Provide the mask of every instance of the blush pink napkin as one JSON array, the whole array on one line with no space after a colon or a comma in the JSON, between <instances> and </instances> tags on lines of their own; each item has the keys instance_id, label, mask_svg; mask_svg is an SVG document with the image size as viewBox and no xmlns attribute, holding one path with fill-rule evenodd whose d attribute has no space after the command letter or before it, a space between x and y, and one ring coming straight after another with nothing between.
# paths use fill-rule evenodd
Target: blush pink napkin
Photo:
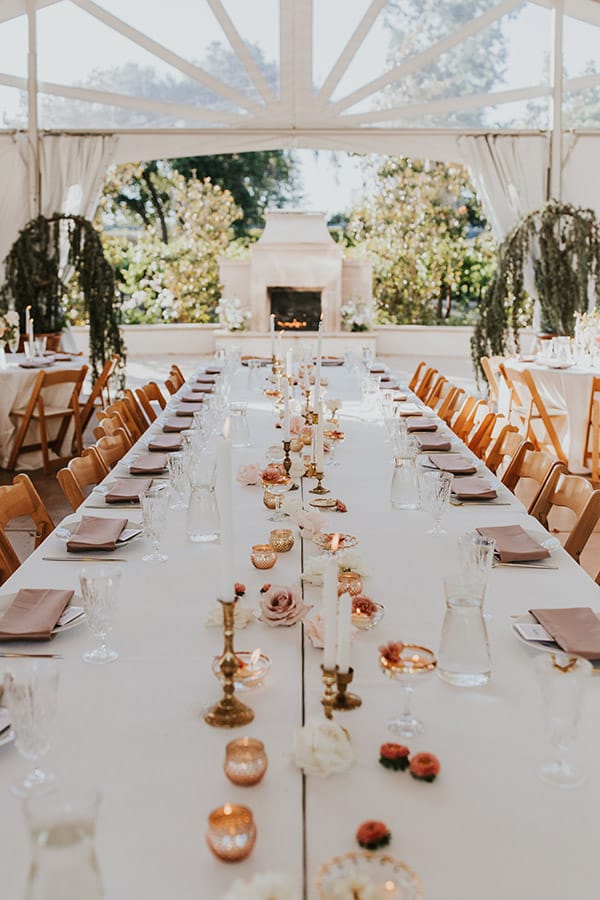
<instances>
[{"instance_id":1,"label":"blush pink napkin","mask_svg":"<svg viewBox=\"0 0 600 900\"><path fill-rule=\"evenodd\" d=\"M181 450L182 444L181 438L179 434L158 434L153 437L148 446L148 450L152 452L169 452Z\"/></svg>"},{"instance_id":2,"label":"blush pink napkin","mask_svg":"<svg viewBox=\"0 0 600 900\"><path fill-rule=\"evenodd\" d=\"M196 384L191 386L192 393L203 394L208 394L214 392L214 387L209 384Z\"/></svg>"},{"instance_id":3,"label":"blush pink napkin","mask_svg":"<svg viewBox=\"0 0 600 900\"><path fill-rule=\"evenodd\" d=\"M221 367L214 366L216 367L206 367L205 370L205 375L209 376L212 375L220 375L222 371ZM199 379L203 377L204 376L199 376L198 375Z\"/></svg>"},{"instance_id":4,"label":"blush pink napkin","mask_svg":"<svg viewBox=\"0 0 600 900\"><path fill-rule=\"evenodd\" d=\"M485 500L491 500L497 498L497 492L484 477L476 476L466 476L458 479L454 479L451 490L452 495L460 500L480 499Z\"/></svg>"},{"instance_id":5,"label":"blush pink napkin","mask_svg":"<svg viewBox=\"0 0 600 900\"><path fill-rule=\"evenodd\" d=\"M474 474L477 470L475 465L469 460L457 454L441 453L438 454L434 453L429 455L429 459L433 466L443 471L449 472L456 475L465 475Z\"/></svg>"},{"instance_id":6,"label":"blush pink napkin","mask_svg":"<svg viewBox=\"0 0 600 900\"><path fill-rule=\"evenodd\" d=\"M434 432L439 428L433 419L425 417L416 416L407 423L407 430L409 433L420 432Z\"/></svg>"},{"instance_id":7,"label":"blush pink napkin","mask_svg":"<svg viewBox=\"0 0 600 900\"><path fill-rule=\"evenodd\" d=\"M562 650L568 653L583 657L590 660L600 659L600 620L590 607L576 607L574 608L544 609L531 609L530 612L536 619L549 633Z\"/></svg>"},{"instance_id":8,"label":"blush pink napkin","mask_svg":"<svg viewBox=\"0 0 600 900\"><path fill-rule=\"evenodd\" d=\"M163 428L163 432L168 433L180 432L190 428L189 427L190 423L187 421L182 421L176 417L172 417L165 420L162 427Z\"/></svg>"},{"instance_id":9,"label":"blush pink napkin","mask_svg":"<svg viewBox=\"0 0 600 900\"><path fill-rule=\"evenodd\" d=\"M19 367L28 369L32 369L50 367L54 365L54 359L45 359L42 358L38 359L26 360L18 363Z\"/></svg>"},{"instance_id":10,"label":"blush pink napkin","mask_svg":"<svg viewBox=\"0 0 600 900\"><path fill-rule=\"evenodd\" d=\"M420 451L424 452L431 451L447 451L451 449L451 443L448 438L441 434L431 434L429 435L417 435L416 439Z\"/></svg>"},{"instance_id":11,"label":"blush pink napkin","mask_svg":"<svg viewBox=\"0 0 600 900\"><path fill-rule=\"evenodd\" d=\"M159 474L163 472L167 464L167 453L159 454L151 452L147 452L139 455L130 466L129 471L131 475L139 475Z\"/></svg>"},{"instance_id":12,"label":"blush pink napkin","mask_svg":"<svg viewBox=\"0 0 600 900\"><path fill-rule=\"evenodd\" d=\"M127 524L127 519L102 518L95 516L82 516L81 520L66 545L69 552L85 551L89 549L96 550L114 550L119 536Z\"/></svg>"},{"instance_id":13,"label":"blush pink napkin","mask_svg":"<svg viewBox=\"0 0 600 900\"><path fill-rule=\"evenodd\" d=\"M509 525L479 528L475 530L484 537L494 538L496 542L496 554L502 562L534 561L544 559L550 556L550 552L531 537L518 525Z\"/></svg>"},{"instance_id":14,"label":"blush pink napkin","mask_svg":"<svg viewBox=\"0 0 600 900\"><path fill-rule=\"evenodd\" d=\"M5 641L17 639L40 640L50 640L53 630L65 609L69 604L74 594L73 590L29 589L21 589L17 594L11 605L0 618L0 640Z\"/></svg>"},{"instance_id":15,"label":"blush pink napkin","mask_svg":"<svg viewBox=\"0 0 600 900\"><path fill-rule=\"evenodd\" d=\"M201 403L194 404L188 403L176 408L175 413L176 417L192 417L195 412L201 412L203 407Z\"/></svg>"},{"instance_id":16,"label":"blush pink napkin","mask_svg":"<svg viewBox=\"0 0 600 900\"><path fill-rule=\"evenodd\" d=\"M106 503L113 503L133 501L138 501L139 495L148 490L152 484L152 478L118 478L114 482L110 490L104 497Z\"/></svg>"},{"instance_id":17,"label":"blush pink napkin","mask_svg":"<svg viewBox=\"0 0 600 900\"><path fill-rule=\"evenodd\" d=\"M191 403L200 404L204 402L204 397L198 395L199 392L195 392L195 396L193 392L192 395L184 395L179 398L182 402L187 403Z\"/></svg>"},{"instance_id":18,"label":"blush pink napkin","mask_svg":"<svg viewBox=\"0 0 600 900\"><path fill-rule=\"evenodd\" d=\"M380 366L370 367L370 373L373 374L382 374L386 372L385 368Z\"/></svg>"}]
</instances>

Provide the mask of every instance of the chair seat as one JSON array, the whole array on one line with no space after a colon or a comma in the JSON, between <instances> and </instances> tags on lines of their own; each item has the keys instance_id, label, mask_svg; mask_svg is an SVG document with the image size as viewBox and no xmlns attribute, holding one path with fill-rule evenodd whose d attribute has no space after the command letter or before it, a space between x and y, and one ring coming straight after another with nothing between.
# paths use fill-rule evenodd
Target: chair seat
<instances>
[{"instance_id":1,"label":"chair seat","mask_svg":"<svg viewBox=\"0 0 600 900\"><path fill-rule=\"evenodd\" d=\"M557 407L546 407L546 411L550 417L556 417L567 416L568 412L566 409ZM515 413L523 415L527 415L528 411L525 407L514 405L513 404L512 409ZM537 413L533 413L533 418L541 418Z\"/></svg>"},{"instance_id":2,"label":"chair seat","mask_svg":"<svg viewBox=\"0 0 600 900\"><path fill-rule=\"evenodd\" d=\"M73 415L73 410L69 407L65 407L45 406L44 411L45 418L60 416ZM18 416L24 416L27 412L26 408L23 408L11 411L11 414ZM40 417L36 408L31 415L32 419L40 420Z\"/></svg>"}]
</instances>

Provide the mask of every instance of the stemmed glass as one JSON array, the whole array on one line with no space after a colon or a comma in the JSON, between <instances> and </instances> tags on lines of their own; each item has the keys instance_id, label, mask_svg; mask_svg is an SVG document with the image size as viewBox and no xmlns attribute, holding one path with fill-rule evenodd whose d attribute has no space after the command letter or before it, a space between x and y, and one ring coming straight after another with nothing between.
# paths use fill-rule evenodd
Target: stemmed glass
<instances>
[{"instance_id":1,"label":"stemmed glass","mask_svg":"<svg viewBox=\"0 0 600 900\"><path fill-rule=\"evenodd\" d=\"M38 760L48 752L50 744L50 733L56 710L59 669L55 659L33 659L24 661L13 667L13 671L5 673L3 682L6 701L9 710L17 748L22 757L34 766L21 782L11 786L11 790L16 796L25 797L46 791L57 780L55 775L42 769Z\"/></svg>"},{"instance_id":2,"label":"stemmed glass","mask_svg":"<svg viewBox=\"0 0 600 900\"><path fill-rule=\"evenodd\" d=\"M172 501L169 508L177 510L187 509L188 504L186 499L187 487L189 482L186 464L186 459L184 453L172 453L168 456L167 465L169 476L169 482L172 494Z\"/></svg>"},{"instance_id":3,"label":"stemmed glass","mask_svg":"<svg viewBox=\"0 0 600 900\"><path fill-rule=\"evenodd\" d=\"M263 487L276 498L276 506L273 515L269 516L267 520L274 522L280 522L284 520L284 515L281 510L281 506L283 494L290 490L293 483L293 479L283 474L280 479L275 482L263 480Z\"/></svg>"},{"instance_id":4,"label":"stemmed glass","mask_svg":"<svg viewBox=\"0 0 600 900\"><path fill-rule=\"evenodd\" d=\"M326 406L330 413L329 422L336 428L338 424L337 414L337 410L341 408L342 402L339 398L329 398L325 400Z\"/></svg>"},{"instance_id":5,"label":"stemmed glass","mask_svg":"<svg viewBox=\"0 0 600 900\"><path fill-rule=\"evenodd\" d=\"M330 449L328 455L325 465L329 467L335 467L340 465L340 463L335 456L336 449L339 442L343 441L344 439L340 431L340 434L334 437L330 435L329 438L330 443L329 445Z\"/></svg>"},{"instance_id":6,"label":"stemmed glass","mask_svg":"<svg viewBox=\"0 0 600 900\"><path fill-rule=\"evenodd\" d=\"M166 519L169 503L170 492L162 487L152 487L147 491L139 496L145 536L152 542L152 551L141 558L143 562L163 562L168 559L168 555L160 552L159 548Z\"/></svg>"},{"instance_id":7,"label":"stemmed glass","mask_svg":"<svg viewBox=\"0 0 600 900\"><path fill-rule=\"evenodd\" d=\"M83 661L92 664L104 664L114 662L118 657L118 653L107 646L106 639L112 630L116 605L116 599L122 572L120 568L97 567L80 571L79 577L87 623L96 640L96 645L93 649L85 651L82 655Z\"/></svg>"},{"instance_id":8,"label":"stemmed glass","mask_svg":"<svg viewBox=\"0 0 600 900\"><path fill-rule=\"evenodd\" d=\"M444 535L448 532L441 527L441 520L448 507L453 479L453 474L441 471L423 473L424 496L433 518L434 523L432 528L426 532L430 535Z\"/></svg>"},{"instance_id":9,"label":"stemmed glass","mask_svg":"<svg viewBox=\"0 0 600 900\"><path fill-rule=\"evenodd\" d=\"M12 337L7 340L9 351L13 356L17 354L19 346L20 340L20 336L18 333L16 336Z\"/></svg>"},{"instance_id":10,"label":"stemmed glass","mask_svg":"<svg viewBox=\"0 0 600 900\"><path fill-rule=\"evenodd\" d=\"M414 644L404 644L400 642L393 642L379 648L379 664L383 673L390 678L400 683L404 690L404 709L387 722L388 729L393 733L402 737L412 737L424 731L423 723L411 712L411 699L416 684L420 683L423 678L435 670L437 663L435 654L427 648Z\"/></svg>"},{"instance_id":11,"label":"stemmed glass","mask_svg":"<svg viewBox=\"0 0 600 900\"><path fill-rule=\"evenodd\" d=\"M580 786L585 781L585 775L567 758L570 748L576 737L578 721L580 717L585 686L591 675L593 667L588 660L561 653L544 654L539 655L534 662L535 669L542 696L547 732L552 746L556 754L556 759L539 767L538 774L542 780L558 787L568 789Z\"/></svg>"}]
</instances>

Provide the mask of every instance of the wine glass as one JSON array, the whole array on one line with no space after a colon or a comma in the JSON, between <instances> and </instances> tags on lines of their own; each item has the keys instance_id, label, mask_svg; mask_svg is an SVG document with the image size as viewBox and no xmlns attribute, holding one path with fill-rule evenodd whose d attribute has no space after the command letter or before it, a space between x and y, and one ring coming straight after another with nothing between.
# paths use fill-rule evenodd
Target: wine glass
<instances>
[{"instance_id":1,"label":"wine glass","mask_svg":"<svg viewBox=\"0 0 600 900\"><path fill-rule=\"evenodd\" d=\"M41 659L22 660L12 667L12 671L5 673L3 682L6 701L9 710L17 748L22 757L32 764L33 768L22 781L11 786L11 790L16 796L25 797L46 791L56 781L56 775L40 768L39 759L48 752L50 744L50 733L56 710L59 669L56 660Z\"/></svg>"},{"instance_id":2,"label":"wine glass","mask_svg":"<svg viewBox=\"0 0 600 900\"><path fill-rule=\"evenodd\" d=\"M434 523L432 528L426 532L430 535L444 535L448 532L441 527L441 520L448 507L453 479L453 474L441 471L423 473L424 497L432 515Z\"/></svg>"},{"instance_id":3,"label":"wine glass","mask_svg":"<svg viewBox=\"0 0 600 900\"><path fill-rule=\"evenodd\" d=\"M106 639L112 630L116 603L116 597L120 583L122 569L113 567L97 567L81 570L79 574L80 583L87 624L96 639L96 646L91 650L86 651L81 655L84 661L91 664L103 664L115 661L118 657L118 653L107 646Z\"/></svg>"},{"instance_id":4,"label":"wine glass","mask_svg":"<svg viewBox=\"0 0 600 900\"><path fill-rule=\"evenodd\" d=\"M333 426L337 427L338 423L337 412L341 407L342 403L341 399L337 398L328 398L325 402L327 408L330 414L329 421Z\"/></svg>"},{"instance_id":5,"label":"wine glass","mask_svg":"<svg viewBox=\"0 0 600 900\"><path fill-rule=\"evenodd\" d=\"M268 520L274 522L279 522L283 521L285 517L281 510L281 506L283 494L290 490L293 483L293 479L286 475L282 475L278 481L265 481L263 478L263 487L270 493L276 497L276 506L273 515L269 516Z\"/></svg>"},{"instance_id":6,"label":"wine glass","mask_svg":"<svg viewBox=\"0 0 600 900\"><path fill-rule=\"evenodd\" d=\"M13 336L8 338L7 342L9 349L9 351L13 356L17 354L19 346L20 340L20 336L17 332L17 334Z\"/></svg>"},{"instance_id":7,"label":"wine glass","mask_svg":"<svg viewBox=\"0 0 600 900\"><path fill-rule=\"evenodd\" d=\"M388 721L387 726L392 733L405 738L412 737L424 731L424 725L411 711L411 700L416 684L420 683L423 678L435 670L437 663L435 655L431 650L420 645L397 642L392 642L379 648L379 664L383 673L390 678L400 683L404 691L404 705L403 710Z\"/></svg>"},{"instance_id":8,"label":"wine glass","mask_svg":"<svg viewBox=\"0 0 600 900\"><path fill-rule=\"evenodd\" d=\"M585 781L585 774L578 769L568 757L570 748L576 737L585 689L593 668L588 660L562 653L539 654L534 663L535 669L542 697L547 732L556 757L553 761L542 764L538 769L538 775L543 781L561 788L568 789L580 786Z\"/></svg>"},{"instance_id":9,"label":"wine glass","mask_svg":"<svg viewBox=\"0 0 600 900\"><path fill-rule=\"evenodd\" d=\"M159 548L168 510L170 493L162 487L153 487L139 496L145 536L152 542L152 551L141 558L143 562L163 562L168 559L168 555L160 552Z\"/></svg>"},{"instance_id":10,"label":"wine glass","mask_svg":"<svg viewBox=\"0 0 600 900\"><path fill-rule=\"evenodd\" d=\"M187 509L188 504L186 498L187 486L189 482L186 464L186 459L184 453L172 453L168 456L167 465L169 476L169 483L172 496L170 508L176 510Z\"/></svg>"},{"instance_id":11,"label":"wine glass","mask_svg":"<svg viewBox=\"0 0 600 900\"><path fill-rule=\"evenodd\" d=\"M341 432L335 435L330 434L328 437L329 442L329 451L325 465L329 467L338 467L340 464L335 455L338 443L345 440Z\"/></svg>"}]
</instances>

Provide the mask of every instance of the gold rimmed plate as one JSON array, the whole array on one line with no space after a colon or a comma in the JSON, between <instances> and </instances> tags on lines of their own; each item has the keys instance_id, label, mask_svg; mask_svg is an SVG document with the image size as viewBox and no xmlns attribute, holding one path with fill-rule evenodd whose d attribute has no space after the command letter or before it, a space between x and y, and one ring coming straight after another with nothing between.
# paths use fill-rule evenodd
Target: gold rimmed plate
<instances>
[{"instance_id":1,"label":"gold rimmed plate","mask_svg":"<svg viewBox=\"0 0 600 900\"><path fill-rule=\"evenodd\" d=\"M335 532L327 533L323 532L323 533L314 534L313 541L321 550L331 550L331 543L334 536ZM358 546L358 539L356 536L349 534L340 534L339 535L340 540L339 541L338 550L345 550Z\"/></svg>"},{"instance_id":2,"label":"gold rimmed plate","mask_svg":"<svg viewBox=\"0 0 600 900\"><path fill-rule=\"evenodd\" d=\"M335 509L337 506L337 500L334 498L316 498L311 500L309 506L319 509Z\"/></svg>"},{"instance_id":3,"label":"gold rimmed plate","mask_svg":"<svg viewBox=\"0 0 600 900\"><path fill-rule=\"evenodd\" d=\"M334 900L341 895L338 890L347 880L360 878L372 884L372 892L369 896L377 897L392 896L400 897L404 900L419 900L424 897L424 888L418 876L404 863L388 855L367 851L355 851L331 859L318 870L316 881L317 893L320 900Z\"/></svg>"}]
</instances>

